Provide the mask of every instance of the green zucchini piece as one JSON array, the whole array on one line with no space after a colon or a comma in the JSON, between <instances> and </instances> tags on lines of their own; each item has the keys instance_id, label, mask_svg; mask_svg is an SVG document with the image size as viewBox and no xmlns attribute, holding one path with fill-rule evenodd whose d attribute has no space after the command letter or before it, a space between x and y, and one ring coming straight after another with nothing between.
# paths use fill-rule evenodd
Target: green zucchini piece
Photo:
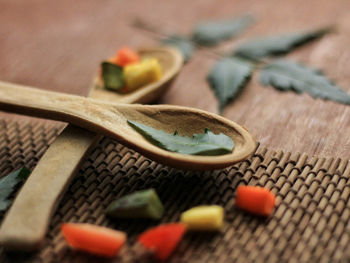
<instances>
[{"instance_id":1,"label":"green zucchini piece","mask_svg":"<svg viewBox=\"0 0 350 263\"><path fill-rule=\"evenodd\" d=\"M125 196L112 202L107 208L106 213L109 216L117 218L142 218L159 219L163 216L164 208L155 190L153 189L148 189L146 190L138 191L131 194Z\"/></svg>"},{"instance_id":2,"label":"green zucchini piece","mask_svg":"<svg viewBox=\"0 0 350 263\"><path fill-rule=\"evenodd\" d=\"M106 89L115 90L119 90L125 87L125 80L123 74L123 68L115 64L108 62L104 62L101 64L102 70L102 75L104 86Z\"/></svg>"}]
</instances>

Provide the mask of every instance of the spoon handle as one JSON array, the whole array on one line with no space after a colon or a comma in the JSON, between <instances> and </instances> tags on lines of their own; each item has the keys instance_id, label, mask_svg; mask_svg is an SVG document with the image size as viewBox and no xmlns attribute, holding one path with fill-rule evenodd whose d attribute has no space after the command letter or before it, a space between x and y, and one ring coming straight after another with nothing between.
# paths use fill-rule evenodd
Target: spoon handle
<instances>
[{"instance_id":1,"label":"spoon handle","mask_svg":"<svg viewBox=\"0 0 350 263\"><path fill-rule=\"evenodd\" d=\"M49 147L21 189L14 202L7 214L1 226L0 233L0 242L4 247L8 249L29 251L39 249L43 242L51 217L69 184L76 173L85 155L94 145L100 138L100 136L86 130L70 125L68 125Z\"/></svg>"},{"instance_id":2,"label":"spoon handle","mask_svg":"<svg viewBox=\"0 0 350 263\"><path fill-rule=\"evenodd\" d=\"M70 125L68 125L49 147L21 189L6 216L0 228L0 242L6 249L33 250L38 249L42 245L50 219L66 189L76 172L85 156L94 145L101 137L101 136L89 131ZM28 94L27 89L18 85L0 82L0 98L2 106L11 107L4 103L21 103L22 107L31 106L36 105L36 108L40 102L45 108L48 101L53 101L53 95L44 91L33 89ZM21 110L13 109L17 112L21 113Z\"/></svg>"},{"instance_id":3,"label":"spoon handle","mask_svg":"<svg viewBox=\"0 0 350 263\"><path fill-rule=\"evenodd\" d=\"M73 116L78 113L85 98L78 96L43 90L0 81L0 109L5 111L28 115L30 116L47 118L49 119L63 121L69 116Z\"/></svg>"}]
</instances>

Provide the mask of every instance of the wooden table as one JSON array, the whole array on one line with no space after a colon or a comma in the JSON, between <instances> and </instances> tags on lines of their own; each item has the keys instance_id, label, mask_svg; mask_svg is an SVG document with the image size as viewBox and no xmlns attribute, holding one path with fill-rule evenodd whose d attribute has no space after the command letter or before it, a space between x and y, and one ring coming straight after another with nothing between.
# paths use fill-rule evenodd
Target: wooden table
<instances>
[{"instance_id":1,"label":"wooden table","mask_svg":"<svg viewBox=\"0 0 350 263\"><path fill-rule=\"evenodd\" d=\"M321 69L341 87L350 93L348 71L350 59L350 2L346 0L279 1L275 0L257 1L190 1L186 0L168 1L143 0L135 1L107 0L103 1L83 0L70 1L18 0L2 0L0 4L0 80L63 92L86 95L100 62L114 53L118 47L125 45L135 47L157 45L158 36L131 26L134 19L139 18L157 27L161 32L188 34L198 21L213 18L226 18L250 12L258 21L253 27L238 38L226 42L212 49L200 49L185 66L171 88L159 102L194 107L217 113L217 102L205 79L207 74L217 59L211 51L228 51L246 39L255 36L305 30L335 24L338 31L303 47L287 56ZM283 243L265 243L264 238L270 235L269 229L273 224L287 222L295 214L304 213L299 225L295 223L286 233L291 236L295 230L297 237L291 240L298 253L281 247L285 257L304 255L307 261L309 256L302 251L305 243L296 230L307 229L302 234L314 233L313 239L322 235L314 232L314 228L324 227L324 220L318 225L309 222L317 203L323 207L336 199L337 206L331 206L339 217L330 217L328 225L340 223L339 228L334 227L335 234L341 236L342 251L347 251L348 235L338 234L346 227L349 210L344 208L349 196L347 159L350 155L350 107L328 101L316 100L307 95L300 95L290 92L283 93L260 85L255 74L253 79L236 100L225 109L224 116L247 127L262 145L251 161L223 172L224 176L217 172L199 177L192 175L173 176L179 172L153 164L105 139L88 160L78 175L77 184L83 184L92 197L111 190L108 179L118 185L115 179L109 179L109 172L113 170L113 176L129 187L127 191L133 190L138 179L128 179L127 174L141 174L150 180L153 187L153 179L147 174L169 176L167 183L162 186L186 191L200 195L202 190L197 187L203 176L208 184L221 187L208 188L217 195L201 197L209 202L218 200L231 210L231 202L226 202L228 196L232 197L236 186L243 180L265 184L276 192L281 203L269 226L265 227L265 223L252 217L248 221L246 216L238 213L232 220L236 220L224 239L234 238L233 229L242 224L248 224L247 231L253 229L263 233L257 243L264 242L271 251ZM77 212L81 218L100 223L105 222L103 217L90 218L89 205L101 208L106 200L99 198L91 202L73 191L68 192L60 207L62 212L58 212L52 222L49 238L57 241L58 232L57 225ZM334 185L343 190L326 191L328 183L326 168L338 157L346 160L337 160L330 170L337 170ZM66 244L44 249L40 257L45 258L48 254L66 249ZM113 167L104 161L103 149L113 152L110 159L115 163ZM302 187L296 191L288 180L303 177L312 179L295 182ZM299 198L300 206L294 207L291 197L300 193L306 198ZM58 130L52 130L40 140L52 141ZM314 197L319 199L309 206L308 190L316 192ZM0 118L23 118L16 115L0 113ZM329 209L328 205L324 213L317 210L317 216L327 218ZM324 248L315 246L314 253L321 255ZM101 183L97 178L100 171L107 179ZM311 158L312 155L334 157L330 159ZM25 156L33 167L37 159ZM315 191L325 191L326 200ZM9 129L20 130L20 125L12 125ZM64 207L74 206L75 201L78 205L73 209ZM250 252L243 254L249 259ZM260 249L265 251L265 247L261 244ZM138 164L141 168L134 165L136 159ZM74 184L71 189L79 189ZM209 243L213 240L207 236ZM310 182L311 186L304 186Z\"/></svg>"},{"instance_id":2,"label":"wooden table","mask_svg":"<svg viewBox=\"0 0 350 263\"><path fill-rule=\"evenodd\" d=\"M58 1L52 2L27 0L25 1L1 1L0 6L0 79L7 81L76 94L86 94L100 61L114 53L119 46L128 45L135 47L158 44L156 37L131 26L133 19L139 17L151 24L156 25L164 32L189 33L194 25L199 21L211 18L224 18L245 13L251 13L256 17L257 23L239 38L220 45L216 50L229 50L248 37L309 29L331 24L337 24L337 32L298 50L289 55L293 58L323 70L340 86L349 92L348 64L350 60L350 17L348 1L271 1L193 1L122 1L108 0L103 2L90 0L78 1ZM271 88L264 88L258 82L255 74L254 80L224 112L224 116L246 126L263 145L273 149L303 152L314 155L348 158L350 153L350 107L326 101L315 100L307 95L278 92ZM183 105L216 112L217 103L205 80L207 74L217 58L208 54L208 50L199 50L195 56L183 69L178 79L160 103Z\"/></svg>"}]
</instances>

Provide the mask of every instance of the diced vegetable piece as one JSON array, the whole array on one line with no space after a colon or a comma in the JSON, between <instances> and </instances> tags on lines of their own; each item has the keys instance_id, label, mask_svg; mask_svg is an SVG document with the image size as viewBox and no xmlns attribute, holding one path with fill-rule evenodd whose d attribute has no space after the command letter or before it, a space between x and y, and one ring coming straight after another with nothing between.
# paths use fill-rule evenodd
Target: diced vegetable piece
<instances>
[{"instance_id":1,"label":"diced vegetable piece","mask_svg":"<svg viewBox=\"0 0 350 263\"><path fill-rule=\"evenodd\" d=\"M139 63L125 66L123 71L127 89L122 91L128 92L134 90L138 88L157 81L161 79L162 73L161 67L157 59L152 58L148 58Z\"/></svg>"},{"instance_id":2,"label":"diced vegetable piece","mask_svg":"<svg viewBox=\"0 0 350 263\"><path fill-rule=\"evenodd\" d=\"M153 189L144 190L132 193L114 201L107 207L106 214L113 217L126 218L144 218L159 219L162 217L164 210L163 206L155 190Z\"/></svg>"},{"instance_id":3,"label":"diced vegetable piece","mask_svg":"<svg viewBox=\"0 0 350 263\"><path fill-rule=\"evenodd\" d=\"M181 223L171 223L167 224L164 224L154 228L148 230L141 234L138 238L138 242L144 246L147 249L154 251L155 257L159 260L166 260L172 253L175 249L178 244L181 240L186 231L186 226Z\"/></svg>"},{"instance_id":4,"label":"diced vegetable piece","mask_svg":"<svg viewBox=\"0 0 350 263\"><path fill-rule=\"evenodd\" d=\"M139 62L140 60L138 53L131 49L127 47L125 47L118 50L114 60L114 64L115 63L118 65L123 67L130 64Z\"/></svg>"},{"instance_id":5,"label":"diced vegetable piece","mask_svg":"<svg viewBox=\"0 0 350 263\"><path fill-rule=\"evenodd\" d=\"M182 223L186 224L188 230L200 230L207 231L218 230L222 227L224 219L224 210L222 207L215 205L208 206L198 206L190 209L182 213L181 218Z\"/></svg>"},{"instance_id":6,"label":"diced vegetable piece","mask_svg":"<svg viewBox=\"0 0 350 263\"><path fill-rule=\"evenodd\" d=\"M267 216L271 215L275 206L275 195L267 189L261 187L247 186L239 186L237 190L236 205L240 208L249 212L263 216Z\"/></svg>"},{"instance_id":7,"label":"diced vegetable piece","mask_svg":"<svg viewBox=\"0 0 350 263\"><path fill-rule=\"evenodd\" d=\"M61 228L62 233L69 245L73 248L77 249L97 255L107 257L111 257L115 256L118 251L124 244L126 240L126 234L123 232L103 227L90 224L80 223L64 223Z\"/></svg>"},{"instance_id":8,"label":"diced vegetable piece","mask_svg":"<svg viewBox=\"0 0 350 263\"><path fill-rule=\"evenodd\" d=\"M115 61L116 58L115 57L111 57L109 58L104 62L112 63L112 64L116 64ZM98 74L99 78L103 79L102 78L102 64L103 62L102 62L100 67L99 70Z\"/></svg>"},{"instance_id":9,"label":"diced vegetable piece","mask_svg":"<svg viewBox=\"0 0 350 263\"><path fill-rule=\"evenodd\" d=\"M101 66L102 68L102 77L105 89L118 90L123 89L125 86L125 82L123 74L123 68L119 66L109 62L103 62Z\"/></svg>"}]
</instances>

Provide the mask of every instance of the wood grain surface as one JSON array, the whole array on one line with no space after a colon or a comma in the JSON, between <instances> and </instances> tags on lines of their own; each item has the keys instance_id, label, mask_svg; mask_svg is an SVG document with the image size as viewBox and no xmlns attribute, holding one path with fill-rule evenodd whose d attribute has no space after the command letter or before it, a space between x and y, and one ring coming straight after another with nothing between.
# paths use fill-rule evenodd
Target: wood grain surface
<instances>
[{"instance_id":1,"label":"wood grain surface","mask_svg":"<svg viewBox=\"0 0 350 263\"><path fill-rule=\"evenodd\" d=\"M257 23L239 38L228 41L213 50L217 51L228 51L249 37L308 29L333 24L337 26L336 32L297 50L288 56L325 71L340 87L350 92L349 64L350 60L350 2L346 0L279 1L275 0L257 1L190 1L186 0L168 1L145 0L131 1L106 0L102 1L84 0L69 1L19 0L1 0L0 5L0 80L7 81L63 92L86 95L101 60L113 54L118 47L125 45L135 47L157 45L157 35L148 33L131 26L132 21L138 17L158 27L163 32L189 33L198 21L213 18L227 18L249 12L256 17ZM341 157L348 159L350 154L350 107L327 101L316 100L307 95L299 95L292 93L284 93L259 85L256 74L252 81L234 102L225 109L224 116L247 127L266 148L297 152L305 152L310 155ZM205 79L208 72L217 59L210 51L202 49L196 52L195 56L183 69L177 80L159 103L190 106L217 113L217 103Z\"/></svg>"}]
</instances>

